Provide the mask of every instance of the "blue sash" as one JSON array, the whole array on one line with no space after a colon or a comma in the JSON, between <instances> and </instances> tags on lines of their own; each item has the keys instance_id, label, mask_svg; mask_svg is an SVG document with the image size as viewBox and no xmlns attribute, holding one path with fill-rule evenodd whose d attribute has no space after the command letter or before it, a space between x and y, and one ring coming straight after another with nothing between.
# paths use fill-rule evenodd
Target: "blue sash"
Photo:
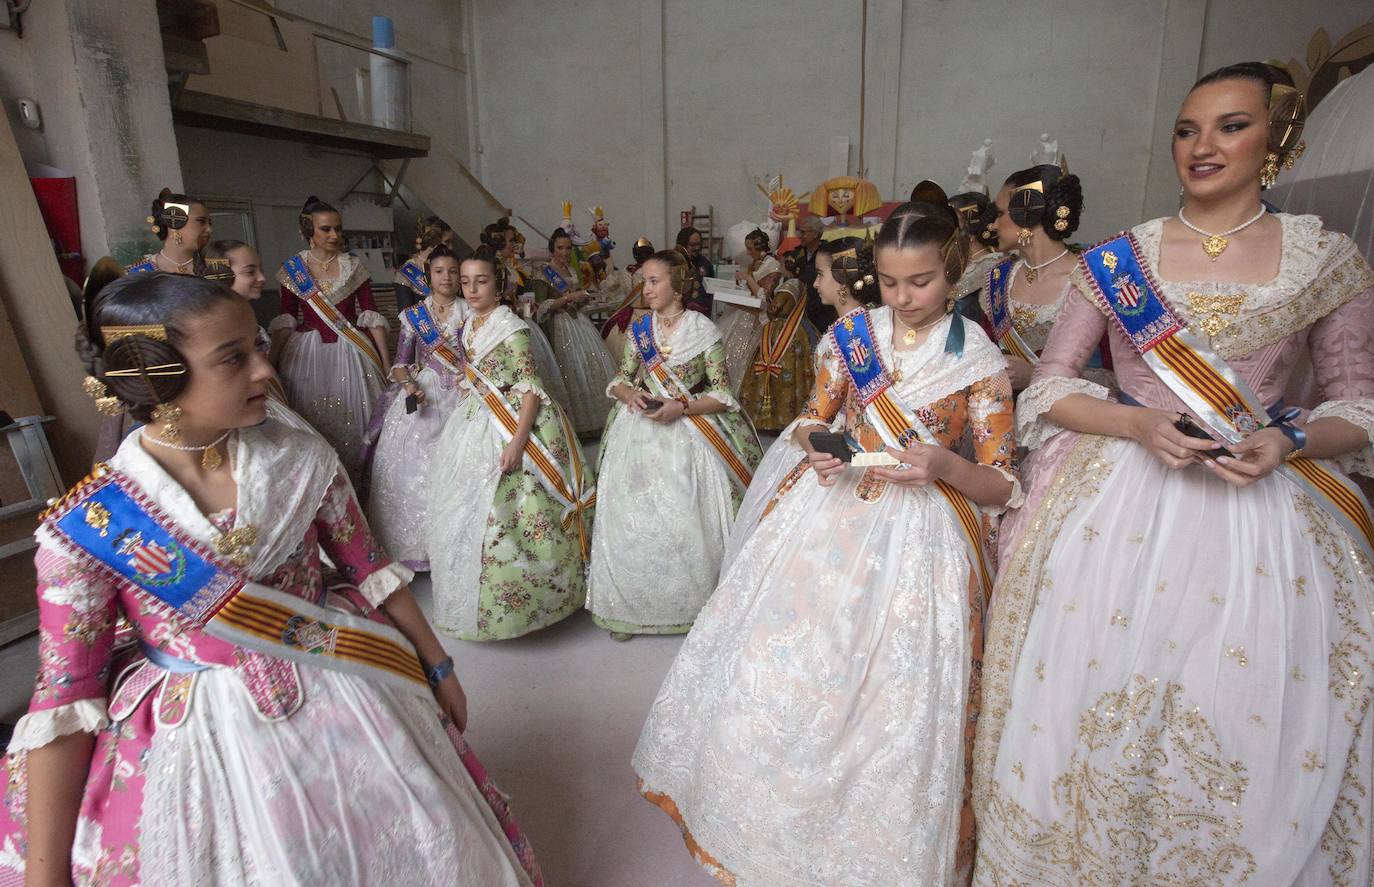
<instances>
[{"instance_id":1,"label":"blue sash","mask_svg":"<svg viewBox=\"0 0 1374 887\"><path fill-rule=\"evenodd\" d=\"M560 294L567 292L570 285L550 264L543 267L543 273L548 282L555 287Z\"/></svg>"},{"instance_id":2,"label":"blue sash","mask_svg":"<svg viewBox=\"0 0 1374 887\"><path fill-rule=\"evenodd\" d=\"M42 521L62 547L90 558L114 578L131 584L140 598L182 627L189 626L215 638L272 656L383 681L428 696L425 676L410 642L392 626L329 609L250 580L231 564L244 560L256 537L236 538L242 530L220 536L211 549L180 531L125 475L102 464L43 515ZM189 670L164 661L152 656L155 664L176 671Z\"/></svg>"},{"instance_id":3,"label":"blue sash","mask_svg":"<svg viewBox=\"0 0 1374 887\"><path fill-rule=\"evenodd\" d=\"M989 317L995 337L1000 340L1011 326L1011 314L1008 295L1011 275L1016 259L1010 258L989 269L985 286L988 295Z\"/></svg>"},{"instance_id":4,"label":"blue sash","mask_svg":"<svg viewBox=\"0 0 1374 887\"><path fill-rule=\"evenodd\" d=\"M642 361L647 369L653 370L663 358L659 351L652 327L653 313L646 313L632 323L633 339L639 352Z\"/></svg>"},{"instance_id":5,"label":"blue sash","mask_svg":"<svg viewBox=\"0 0 1374 887\"><path fill-rule=\"evenodd\" d=\"M150 256L145 256L142 260L126 267L125 274L133 274L158 271L154 259Z\"/></svg>"},{"instance_id":6,"label":"blue sash","mask_svg":"<svg viewBox=\"0 0 1374 887\"><path fill-rule=\"evenodd\" d=\"M408 261L400 267L399 271L408 282L413 290L422 297L430 296L431 288L421 267L412 261Z\"/></svg>"},{"instance_id":7,"label":"blue sash","mask_svg":"<svg viewBox=\"0 0 1374 887\"><path fill-rule=\"evenodd\" d=\"M1141 259L1135 237L1128 232L1102 243L1085 252L1079 260L1095 296L1133 348L1155 375L1220 437L1233 444L1265 426L1269 411L1245 380L1214 351L1209 340L1193 332L1164 298L1162 291ZM1291 456L1275 470L1309 496L1339 523L1367 560L1374 562L1374 516L1361 490L1325 460Z\"/></svg>"},{"instance_id":8,"label":"blue sash","mask_svg":"<svg viewBox=\"0 0 1374 887\"><path fill-rule=\"evenodd\" d=\"M284 262L283 267L296 289L296 293L302 298L307 299L320 289L318 285L309 271L307 266L300 254L295 254Z\"/></svg>"},{"instance_id":9,"label":"blue sash","mask_svg":"<svg viewBox=\"0 0 1374 887\"><path fill-rule=\"evenodd\" d=\"M54 530L181 619L202 630L221 606L241 588L244 582L202 556L190 542L173 534L164 524L154 519L133 496L120 475L109 473L107 481L86 494L81 501L50 524Z\"/></svg>"},{"instance_id":10,"label":"blue sash","mask_svg":"<svg viewBox=\"0 0 1374 887\"><path fill-rule=\"evenodd\" d=\"M461 336L456 348L451 346L445 341L439 326L432 316L424 302L419 302L404 311L405 316L420 338L430 350L431 354L442 363L450 373L461 374L466 363L466 359L461 342Z\"/></svg>"}]
</instances>

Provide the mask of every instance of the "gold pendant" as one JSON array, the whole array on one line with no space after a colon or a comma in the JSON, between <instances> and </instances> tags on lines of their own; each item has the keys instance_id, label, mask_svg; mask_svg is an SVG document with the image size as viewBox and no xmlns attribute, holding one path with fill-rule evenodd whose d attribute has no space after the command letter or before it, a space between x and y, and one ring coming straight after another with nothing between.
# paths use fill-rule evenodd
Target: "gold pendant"
<instances>
[{"instance_id":1,"label":"gold pendant","mask_svg":"<svg viewBox=\"0 0 1374 887\"><path fill-rule=\"evenodd\" d=\"M217 446L206 447L200 460L202 468L208 471L213 471L219 468L224 461L218 450Z\"/></svg>"},{"instance_id":2,"label":"gold pendant","mask_svg":"<svg viewBox=\"0 0 1374 887\"><path fill-rule=\"evenodd\" d=\"M251 525L246 525L223 534L214 540L213 545L216 552L238 566L246 566L251 560L250 550L257 540L257 529Z\"/></svg>"},{"instance_id":3,"label":"gold pendant","mask_svg":"<svg viewBox=\"0 0 1374 887\"><path fill-rule=\"evenodd\" d=\"M1216 261L1228 246L1229 242L1226 238L1219 235L1212 235L1202 241L1202 248L1212 261Z\"/></svg>"},{"instance_id":4,"label":"gold pendant","mask_svg":"<svg viewBox=\"0 0 1374 887\"><path fill-rule=\"evenodd\" d=\"M903 342L908 345L912 345L916 344L917 334L915 330L909 329L902 335Z\"/></svg>"},{"instance_id":5,"label":"gold pendant","mask_svg":"<svg viewBox=\"0 0 1374 887\"><path fill-rule=\"evenodd\" d=\"M1028 284L1034 284L1038 275L1037 269L1026 265L1024 275L1025 279Z\"/></svg>"}]
</instances>

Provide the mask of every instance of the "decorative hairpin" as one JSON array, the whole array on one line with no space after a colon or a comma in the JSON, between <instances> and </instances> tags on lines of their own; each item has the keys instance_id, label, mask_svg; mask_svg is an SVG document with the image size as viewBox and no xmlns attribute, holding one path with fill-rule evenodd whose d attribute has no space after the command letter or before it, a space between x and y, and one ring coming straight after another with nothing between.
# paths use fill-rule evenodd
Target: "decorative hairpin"
<instances>
[{"instance_id":1,"label":"decorative hairpin","mask_svg":"<svg viewBox=\"0 0 1374 887\"><path fill-rule=\"evenodd\" d=\"M93 399L98 412L104 415L111 416L120 414L123 409L121 404L117 397L110 395L108 387L96 377L87 375L84 379L82 385L84 393Z\"/></svg>"},{"instance_id":2,"label":"decorative hairpin","mask_svg":"<svg viewBox=\"0 0 1374 887\"><path fill-rule=\"evenodd\" d=\"M165 326L160 324L149 324L147 325L113 326L104 326L100 328L101 334L107 346L112 342L118 339L131 336L141 336L163 342L168 342L168 336Z\"/></svg>"}]
</instances>

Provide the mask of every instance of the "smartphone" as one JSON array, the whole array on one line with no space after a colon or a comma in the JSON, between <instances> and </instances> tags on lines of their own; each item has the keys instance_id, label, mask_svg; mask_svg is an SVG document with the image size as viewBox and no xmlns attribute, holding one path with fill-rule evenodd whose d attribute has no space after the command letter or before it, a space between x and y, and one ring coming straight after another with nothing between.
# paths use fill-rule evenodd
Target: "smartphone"
<instances>
[{"instance_id":1,"label":"smartphone","mask_svg":"<svg viewBox=\"0 0 1374 887\"><path fill-rule=\"evenodd\" d=\"M846 463L852 462L853 454L843 434L826 431L816 431L810 433L808 437L813 448L818 452L824 453L835 457Z\"/></svg>"},{"instance_id":2,"label":"smartphone","mask_svg":"<svg viewBox=\"0 0 1374 887\"><path fill-rule=\"evenodd\" d=\"M649 398L645 400L645 405L644 407L645 411L649 411L656 410L664 405L665 401L654 398Z\"/></svg>"},{"instance_id":3,"label":"smartphone","mask_svg":"<svg viewBox=\"0 0 1374 887\"><path fill-rule=\"evenodd\" d=\"M1182 414L1174 424L1175 428L1184 434L1195 439L1206 440L1215 442L1215 439L1202 428L1188 414ZM1197 455L1211 457L1224 456L1236 458L1232 452L1223 446L1209 452L1204 450Z\"/></svg>"},{"instance_id":4,"label":"smartphone","mask_svg":"<svg viewBox=\"0 0 1374 887\"><path fill-rule=\"evenodd\" d=\"M416 395L407 395L405 399L405 408L408 415L416 412L418 408L418 399Z\"/></svg>"}]
</instances>

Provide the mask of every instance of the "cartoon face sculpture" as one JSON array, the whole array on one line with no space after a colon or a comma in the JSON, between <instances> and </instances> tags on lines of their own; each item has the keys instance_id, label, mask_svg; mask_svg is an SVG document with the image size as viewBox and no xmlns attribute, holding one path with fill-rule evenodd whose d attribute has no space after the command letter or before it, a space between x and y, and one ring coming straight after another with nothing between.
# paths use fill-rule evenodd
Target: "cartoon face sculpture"
<instances>
[{"instance_id":1,"label":"cartoon face sculpture","mask_svg":"<svg viewBox=\"0 0 1374 887\"><path fill-rule=\"evenodd\" d=\"M836 215L844 216L849 214L853 209L855 204L855 191L851 188L836 188L828 192L828 204Z\"/></svg>"}]
</instances>

